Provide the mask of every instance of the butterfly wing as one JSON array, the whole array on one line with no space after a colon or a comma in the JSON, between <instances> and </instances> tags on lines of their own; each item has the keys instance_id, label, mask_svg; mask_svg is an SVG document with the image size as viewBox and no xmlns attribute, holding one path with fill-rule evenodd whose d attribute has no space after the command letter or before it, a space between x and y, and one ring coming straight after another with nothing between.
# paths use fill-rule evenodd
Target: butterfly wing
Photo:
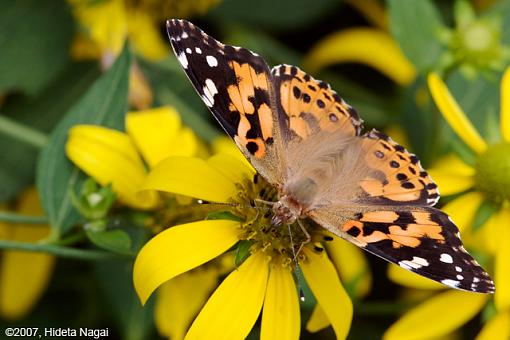
<instances>
[{"instance_id":1,"label":"butterfly wing","mask_svg":"<svg viewBox=\"0 0 510 340\"><path fill-rule=\"evenodd\" d=\"M363 207L365 211L353 214L350 219L345 220L346 214L337 215L341 208L328 210L324 209L313 213L314 220L335 234L376 255L401 267L433 280L454 288L483 293L494 293L494 285L488 274L484 270L463 247L457 227L445 213L430 207L384 206L377 209L373 207Z\"/></svg>"},{"instance_id":2,"label":"butterfly wing","mask_svg":"<svg viewBox=\"0 0 510 340\"><path fill-rule=\"evenodd\" d=\"M308 214L312 219L333 233L382 258L398 265L403 268L454 288L484 293L494 293L494 285L488 274L464 249L458 229L448 215L432 207L440 197L436 185L421 165L417 157L409 153L402 147L380 132L374 130L360 137L352 148L363 156L352 159L354 172L343 174L347 187L352 186L347 197L339 192L328 193L319 201L328 202L311 210Z\"/></svg>"},{"instance_id":3,"label":"butterfly wing","mask_svg":"<svg viewBox=\"0 0 510 340\"><path fill-rule=\"evenodd\" d=\"M281 183L284 156L282 142L280 135L280 123L276 113L273 86L271 73L265 61L259 56L247 49L225 45L208 35L188 21L174 19L167 21L167 29L171 44L180 63L199 95L221 125L232 138L257 171L273 184Z\"/></svg>"},{"instance_id":4,"label":"butterfly wing","mask_svg":"<svg viewBox=\"0 0 510 340\"><path fill-rule=\"evenodd\" d=\"M360 133L363 121L359 117L356 111L349 105L325 82L315 79L295 66L283 64L276 66L272 69L277 95L278 110L282 116L285 123L287 141L294 139L303 142L323 131L340 133L346 136L356 136Z\"/></svg>"}]
</instances>

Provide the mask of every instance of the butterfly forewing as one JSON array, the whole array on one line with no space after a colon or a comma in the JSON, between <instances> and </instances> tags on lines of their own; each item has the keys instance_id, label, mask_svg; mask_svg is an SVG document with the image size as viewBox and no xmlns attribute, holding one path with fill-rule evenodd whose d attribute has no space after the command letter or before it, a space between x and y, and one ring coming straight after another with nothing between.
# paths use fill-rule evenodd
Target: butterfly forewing
<instances>
[{"instance_id":1,"label":"butterfly forewing","mask_svg":"<svg viewBox=\"0 0 510 340\"><path fill-rule=\"evenodd\" d=\"M167 21L167 29L173 49L184 70L201 98L225 130L235 141L243 153L256 169L260 173L271 183L276 184L282 180L282 159L277 160L276 153L283 154L275 149L281 148L281 138L279 138L279 128L273 102L273 86L269 68L262 58L246 49L222 44L208 35L188 21L175 19Z\"/></svg>"}]
</instances>

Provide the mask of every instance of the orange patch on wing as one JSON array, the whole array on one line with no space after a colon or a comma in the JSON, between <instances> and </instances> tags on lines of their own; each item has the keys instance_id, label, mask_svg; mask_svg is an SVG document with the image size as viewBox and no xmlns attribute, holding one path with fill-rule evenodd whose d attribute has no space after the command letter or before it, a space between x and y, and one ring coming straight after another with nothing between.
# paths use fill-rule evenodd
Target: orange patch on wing
<instances>
[{"instance_id":1,"label":"orange patch on wing","mask_svg":"<svg viewBox=\"0 0 510 340\"><path fill-rule=\"evenodd\" d=\"M307 123L302 119L298 117L292 116L291 116L289 120L290 129L296 133L297 135L303 139L306 139L310 132L310 129Z\"/></svg>"},{"instance_id":2,"label":"orange patch on wing","mask_svg":"<svg viewBox=\"0 0 510 340\"><path fill-rule=\"evenodd\" d=\"M397 220L399 216L396 212L390 211L375 211L371 212L368 212L364 213L362 219L361 217L360 221L367 222L376 222L389 223L393 222Z\"/></svg>"},{"instance_id":3,"label":"orange patch on wing","mask_svg":"<svg viewBox=\"0 0 510 340\"><path fill-rule=\"evenodd\" d=\"M265 140L268 138L273 136L272 131L273 133L273 114L271 110L268 105L264 103L258 108L258 113L261 131L262 131L262 135Z\"/></svg>"},{"instance_id":4,"label":"orange patch on wing","mask_svg":"<svg viewBox=\"0 0 510 340\"><path fill-rule=\"evenodd\" d=\"M424 212L413 212L412 215L415 220L417 224L426 225L438 225L437 223L430 220L430 213Z\"/></svg>"},{"instance_id":5,"label":"orange patch on wing","mask_svg":"<svg viewBox=\"0 0 510 340\"><path fill-rule=\"evenodd\" d=\"M229 86L227 90L231 99L235 106L241 113L248 114L253 114L255 111L255 109L249 98L254 96L254 86L251 75L251 71L252 69L248 63L240 64L236 61L230 62L230 66L234 71L238 80L237 85L233 85Z\"/></svg>"}]
</instances>

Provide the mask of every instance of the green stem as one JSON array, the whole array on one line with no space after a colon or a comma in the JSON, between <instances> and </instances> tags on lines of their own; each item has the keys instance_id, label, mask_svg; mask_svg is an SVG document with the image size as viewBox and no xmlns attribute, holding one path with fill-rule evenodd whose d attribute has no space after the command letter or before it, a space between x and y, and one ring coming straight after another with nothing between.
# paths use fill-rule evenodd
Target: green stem
<instances>
[{"instance_id":1,"label":"green stem","mask_svg":"<svg viewBox=\"0 0 510 340\"><path fill-rule=\"evenodd\" d=\"M79 249L61 246L53 244L43 244L20 242L14 241L0 240L0 249L13 250L19 250L33 252L43 252L62 257L85 260L101 260L105 259L118 258L119 255L112 253L103 251Z\"/></svg>"},{"instance_id":2,"label":"green stem","mask_svg":"<svg viewBox=\"0 0 510 340\"><path fill-rule=\"evenodd\" d=\"M24 224L48 224L48 220L46 216L40 216L24 215L13 213L2 211L0 213L0 221L9 223Z\"/></svg>"},{"instance_id":3,"label":"green stem","mask_svg":"<svg viewBox=\"0 0 510 340\"><path fill-rule=\"evenodd\" d=\"M40 149L40 148L44 147L48 139L47 135L39 131L21 123L9 118L4 115L0 114L0 133L4 134L13 138Z\"/></svg>"}]
</instances>

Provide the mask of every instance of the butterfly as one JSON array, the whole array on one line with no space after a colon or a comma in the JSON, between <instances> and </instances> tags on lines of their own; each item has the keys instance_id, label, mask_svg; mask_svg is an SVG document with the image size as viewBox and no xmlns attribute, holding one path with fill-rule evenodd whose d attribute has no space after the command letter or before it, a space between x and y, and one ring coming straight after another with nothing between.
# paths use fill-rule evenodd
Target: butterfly
<instances>
[{"instance_id":1,"label":"butterfly","mask_svg":"<svg viewBox=\"0 0 510 340\"><path fill-rule=\"evenodd\" d=\"M175 19L167 21L167 31L175 54L186 74L207 107L260 175L278 190L278 200L273 207L273 221L275 225L292 223L298 219L309 218L332 233L392 263L428 278L457 289L483 293L494 293L494 284L488 274L464 248L457 228L448 215L433 207L439 200L438 187L420 164L418 158L377 129L362 134L363 123L355 109L346 103L327 83L315 79L295 66L283 64L270 68L261 56L244 48L226 45L216 40L188 21Z\"/></svg>"}]
</instances>

